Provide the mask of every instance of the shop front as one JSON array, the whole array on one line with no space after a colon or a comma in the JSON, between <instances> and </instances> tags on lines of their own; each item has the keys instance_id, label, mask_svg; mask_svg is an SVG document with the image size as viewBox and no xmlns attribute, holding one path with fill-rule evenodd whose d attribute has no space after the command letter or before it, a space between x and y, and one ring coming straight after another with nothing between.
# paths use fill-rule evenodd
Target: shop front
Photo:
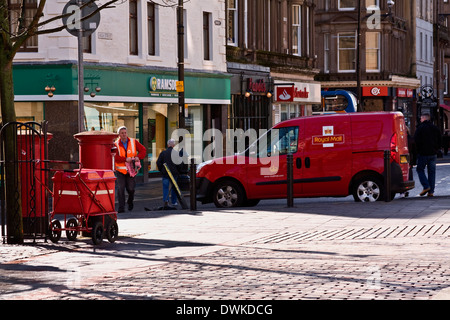
<instances>
[{"instance_id":1,"label":"shop front","mask_svg":"<svg viewBox=\"0 0 450 320\"><path fill-rule=\"evenodd\" d=\"M268 129L272 126L271 119L271 99L270 94L268 97L269 89L270 74L268 68L252 67L256 69L228 69L233 75L231 82L231 104L228 109L228 129L241 129L245 131L252 129L257 131L260 129Z\"/></svg>"},{"instance_id":2,"label":"shop front","mask_svg":"<svg viewBox=\"0 0 450 320\"><path fill-rule=\"evenodd\" d=\"M407 128L415 128L416 124L415 120L416 118L416 109L415 90L407 88L396 88L396 95L397 99L396 104L397 107L396 110L402 112L404 116Z\"/></svg>"},{"instance_id":3,"label":"shop front","mask_svg":"<svg viewBox=\"0 0 450 320\"><path fill-rule=\"evenodd\" d=\"M166 142L179 127L179 118L178 93L176 89L177 71L123 66L111 66L87 64L84 73L85 77L84 116L83 122L86 130L102 130L114 133L121 126L127 126L129 136L138 139L147 149L148 158L144 162L144 168L148 168L149 173L158 172L155 163L160 152L166 148ZM49 148L50 158L62 160L78 160L78 146L73 136L78 130L77 121L78 115L77 64L61 64L14 65L15 93L16 107L18 119L39 121L44 119L49 121L49 131L55 135ZM193 139L201 143L203 130L211 126L211 115L219 115L219 119L214 119L214 123L227 121L220 118L230 101L230 77L225 74L202 72L185 72L185 108L182 114L185 118L185 128ZM52 88L53 97L49 97L46 87Z\"/></svg>"},{"instance_id":4,"label":"shop front","mask_svg":"<svg viewBox=\"0 0 450 320\"><path fill-rule=\"evenodd\" d=\"M368 112L373 111L398 111L402 112L405 118L405 122L408 128L415 128L415 90L411 88L405 88L381 86L374 86L370 87L362 87L364 111Z\"/></svg>"},{"instance_id":5,"label":"shop front","mask_svg":"<svg viewBox=\"0 0 450 320\"><path fill-rule=\"evenodd\" d=\"M321 85L317 83L295 82L290 83L283 81L275 81L274 84L273 119L273 123L275 124L281 121L303 116L308 116L313 114L313 105L321 104Z\"/></svg>"}]
</instances>

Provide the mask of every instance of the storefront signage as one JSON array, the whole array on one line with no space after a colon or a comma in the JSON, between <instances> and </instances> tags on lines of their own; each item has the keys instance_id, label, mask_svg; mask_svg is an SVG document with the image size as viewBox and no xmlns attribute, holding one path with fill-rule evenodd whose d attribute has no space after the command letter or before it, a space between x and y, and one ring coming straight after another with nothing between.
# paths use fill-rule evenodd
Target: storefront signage
<instances>
[{"instance_id":1,"label":"storefront signage","mask_svg":"<svg viewBox=\"0 0 450 320\"><path fill-rule=\"evenodd\" d=\"M294 97L297 98L302 98L306 99L309 98L309 92L305 86L303 89L303 90L296 87L294 89Z\"/></svg>"},{"instance_id":2,"label":"storefront signage","mask_svg":"<svg viewBox=\"0 0 450 320\"><path fill-rule=\"evenodd\" d=\"M321 103L321 88L320 84L295 82L294 81L293 86L279 85L275 81L275 101L284 102L314 103Z\"/></svg>"},{"instance_id":3,"label":"storefront signage","mask_svg":"<svg viewBox=\"0 0 450 320\"><path fill-rule=\"evenodd\" d=\"M265 79L261 79L253 80L252 78L248 78L248 85L247 89L254 93L266 93L266 86L264 80Z\"/></svg>"},{"instance_id":4,"label":"storefront signage","mask_svg":"<svg viewBox=\"0 0 450 320\"><path fill-rule=\"evenodd\" d=\"M276 90L276 100L279 101L294 101L295 98L302 99L308 99L310 93L306 87L303 87L303 89L298 88L300 87L295 86L292 86L288 87L277 87Z\"/></svg>"},{"instance_id":5,"label":"storefront signage","mask_svg":"<svg viewBox=\"0 0 450 320\"><path fill-rule=\"evenodd\" d=\"M152 76L149 81L150 93L151 96L169 96L176 95L177 93L177 80L172 78L167 78Z\"/></svg>"},{"instance_id":6,"label":"storefront signage","mask_svg":"<svg viewBox=\"0 0 450 320\"><path fill-rule=\"evenodd\" d=\"M276 87L276 99L277 101L286 102L290 102L294 101L294 87L292 86L290 87Z\"/></svg>"},{"instance_id":7,"label":"storefront signage","mask_svg":"<svg viewBox=\"0 0 450 320\"><path fill-rule=\"evenodd\" d=\"M383 96L388 96L388 87L363 87L363 96L370 96L374 97Z\"/></svg>"},{"instance_id":8,"label":"storefront signage","mask_svg":"<svg viewBox=\"0 0 450 320\"><path fill-rule=\"evenodd\" d=\"M397 88L397 97L408 98L412 98L413 96L413 89L399 88Z\"/></svg>"}]
</instances>

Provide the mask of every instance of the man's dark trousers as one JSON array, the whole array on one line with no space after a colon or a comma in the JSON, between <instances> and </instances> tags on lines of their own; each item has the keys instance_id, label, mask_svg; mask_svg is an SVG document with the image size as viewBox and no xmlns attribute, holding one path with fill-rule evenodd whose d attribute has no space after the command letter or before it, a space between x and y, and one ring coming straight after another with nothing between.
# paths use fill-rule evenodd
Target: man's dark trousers
<instances>
[{"instance_id":1,"label":"man's dark trousers","mask_svg":"<svg viewBox=\"0 0 450 320\"><path fill-rule=\"evenodd\" d=\"M134 177L131 177L128 173L125 175L117 171L116 170L117 184L117 193L119 205L118 211L123 213L125 206L125 190L127 190L128 196L127 205L128 203L128 210L133 210L133 203L136 183Z\"/></svg>"}]
</instances>

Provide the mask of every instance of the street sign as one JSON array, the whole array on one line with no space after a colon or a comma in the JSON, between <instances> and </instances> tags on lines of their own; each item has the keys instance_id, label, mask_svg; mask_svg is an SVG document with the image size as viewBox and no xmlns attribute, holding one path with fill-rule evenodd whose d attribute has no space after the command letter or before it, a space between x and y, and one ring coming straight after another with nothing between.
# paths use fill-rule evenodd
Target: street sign
<instances>
[{"instance_id":1,"label":"street sign","mask_svg":"<svg viewBox=\"0 0 450 320\"><path fill-rule=\"evenodd\" d=\"M418 102L418 105L419 103L421 107L425 107L432 108L437 107L437 102L433 99L429 98L425 98Z\"/></svg>"},{"instance_id":2,"label":"street sign","mask_svg":"<svg viewBox=\"0 0 450 320\"><path fill-rule=\"evenodd\" d=\"M176 81L176 91L179 92L184 92L184 81Z\"/></svg>"},{"instance_id":3,"label":"street sign","mask_svg":"<svg viewBox=\"0 0 450 320\"><path fill-rule=\"evenodd\" d=\"M100 13L98 12L94 14L90 17L84 20L81 19L88 16L98 10L98 6L94 2L87 4L90 0L70 0L65 6L62 13L63 15L62 21L65 26L67 31L74 36L78 36L81 28L83 37L86 37L92 34L97 29L100 22Z\"/></svg>"}]
</instances>

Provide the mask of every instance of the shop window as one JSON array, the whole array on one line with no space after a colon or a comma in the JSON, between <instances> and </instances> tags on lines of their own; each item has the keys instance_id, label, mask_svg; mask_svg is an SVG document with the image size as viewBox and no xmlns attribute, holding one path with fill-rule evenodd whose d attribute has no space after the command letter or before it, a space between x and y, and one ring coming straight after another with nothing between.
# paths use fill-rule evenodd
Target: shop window
<instances>
[{"instance_id":1,"label":"shop window","mask_svg":"<svg viewBox=\"0 0 450 320\"><path fill-rule=\"evenodd\" d=\"M281 107L280 111L281 115L281 121L282 121L295 118L300 116L300 106L295 104L282 104Z\"/></svg>"},{"instance_id":2,"label":"shop window","mask_svg":"<svg viewBox=\"0 0 450 320\"><path fill-rule=\"evenodd\" d=\"M178 140L177 136L178 122L178 104L154 104L143 107L147 109L147 118L148 128L148 132L147 136L148 146L147 153L149 165L148 170L149 173L158 172L156 162L159 155L167 146L167 140L171 138ZM190 139L190 145L185 146L190 150L185 150L191 157L199 156L198 160L201 161L202 147L203 123L203 113L201 105L189 105L187 115L185 118L185 129L190 133L185 137Z\"/></svg>"},{"instance_id":3,"label":"shop window","mask_svg":"<svg viewBox=\"0 0 450 320\"><path fill-rule=\"evenodd\" d=\"M43 102L15 102L14 105L16 113L16 120L19 122L23 122L34 121L39 123L44 120ZM0 115L0 122L2 121Z\"/></svg>"},{"instance_id":4,"label":"shop window","mask_svg":"<svg viewBox=\"0 0 450 320\"><path fill-rule=\"evenodd\" d=\"M102 130L115 133L120 126L126 126L129 137L139 138L140 133L139 126L139 108L137 103L92 103L86 102L84 110L85 116L85 125L87 129L92 131L97 130Z\"/></svg>"}]
</instances>

